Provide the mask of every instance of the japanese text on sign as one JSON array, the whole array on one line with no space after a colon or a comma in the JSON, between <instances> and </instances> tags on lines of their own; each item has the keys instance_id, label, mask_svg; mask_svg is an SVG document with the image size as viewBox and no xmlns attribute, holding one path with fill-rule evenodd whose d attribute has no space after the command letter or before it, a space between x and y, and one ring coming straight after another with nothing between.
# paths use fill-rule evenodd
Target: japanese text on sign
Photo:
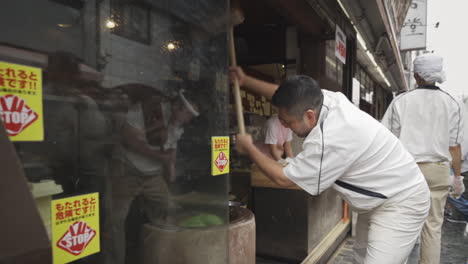
<instances>
[{"instance_id":1,"label":"japanese text on sign","mask_svg":"<svg viewBox=\"0 0 468 264\"><path fill-rule=\"evenodd\" d=\"M427 0L413 0L406 16L400 33L401 38L400 45L400 50L417 50L426 48L427 22Z\"/></svg>"},{"instance_id":2,"label":"japanese text on sign","mask_svg":"<svg viewBox=\"0 0 468 264\"><path fill-rule=\"evenodd\" d=\"M43 130L42 99L42 73L41 69L22 65L0 62L0 117L3 122L8 135L12 141L42 141L44 136Z\"/></svg>"},{"instance_id":3,"label":"japanese text on sign","mask_svg":"<svg viewBox=\"0 0 468 264\"><path fill-rule=\"evenodd\" d=\"M99 220L99 206L98 193L82 195L52 201L52 218L53 254L54 264L68 263L100 251Z\"/></svg>"},{"instance_id":4,"label":"japanese text on sign","mask_svg":"<svg viewBox=\"0 0 468 264\"><path fill-rule=\"evenodd\" d=\"M58 224L75 221L86 217L90 217L95 215L96 209L96 204L97 202L95 197L88 198L86 197L81 199L76 199L71 202L67 202L63 203L57 202L55 207L56 211L55 219L57 220L56 224Z\"/></svg>"},{"instance_id":5,"label":"japanese text on sign","mask_svg":"<svg viewBox=\"0 0 468 264\"><path fill-rule=\"evenodd\" d=\"M229 151L230 142L229 137L212 137L212 175L214 176L229 173L229 161L230 149Z\"/></svg>"},{"instance_id":6,"label":"japanese text on sign","mask_svg":"<svg viewBox=\"0 0 468 264\"><path fill-rule=\"evenodd\" d=\"M12 66L15 64L5 65L0 65L0 86L6 89L26 90L30 92L35 92L41 86L40 81L41 81L38 77L37 70L33 68L35 70L27 70L31 67L20 66L18 67Z\"/></svg>"}]
</instances>

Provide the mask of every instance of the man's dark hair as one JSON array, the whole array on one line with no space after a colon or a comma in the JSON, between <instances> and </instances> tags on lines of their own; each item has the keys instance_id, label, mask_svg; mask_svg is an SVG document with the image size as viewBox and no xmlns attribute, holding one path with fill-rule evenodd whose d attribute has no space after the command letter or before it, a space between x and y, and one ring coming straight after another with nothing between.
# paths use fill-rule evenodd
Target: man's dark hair
<instances>
[{"instance_id":1,"label":"man's dark hair","mask_svg":"<svg viewBox=\"0 0 468 264\"><path fill-rule=\"evenodd\" d=\"M288 78L281 84L272 97L272 103L277 107L283 107L288 113L297 117L298 118L302 118L303 113L307 110L317 110L322 104L323 96L319 84L311 77L303 75L297 75Z\"/></svg>"}]
</instances>

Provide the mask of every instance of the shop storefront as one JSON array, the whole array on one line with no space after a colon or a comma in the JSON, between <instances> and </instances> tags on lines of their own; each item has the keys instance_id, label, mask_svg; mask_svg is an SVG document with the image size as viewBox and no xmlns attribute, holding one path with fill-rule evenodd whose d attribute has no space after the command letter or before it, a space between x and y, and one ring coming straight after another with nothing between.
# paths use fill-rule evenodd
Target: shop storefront
<instances>
[{"instance_id":1,"label":"shop storefront","mask_svg":"<svg viewBox=\"0 0 468 264\"><path fill-rule=\"evenodd\" d=\"M54 263L198 263L227 263L229 218L228 195L229 169L225 162L212 163L214 137L220 137L225 151L229 155L229 91L227 71L228 60L227 55L228 1L210 0L189 1L185 0L150 1L124 0L19 0L3 2L0 11L0 100L3 121L40 213L54 252ZM226 159L219 151L214 159ZM214 174L213 164L220 164Z\"/></svg>"},{"instance_id":2,"label":"shop storefront","mask_svg":"<svg viewBox=\"0 0 468 264\"><path fill-rule=\"evenodd\" d=\"M248 74L265 81L279 83L289 76L297 74L303 74L311 76L318 81L323 89L341 92L351 98L351 87L355 57L355 31L335 1L307 1L301 0L279 1L262 0L254 1L244 0L239 3L245 14L245 22L235 28L235 38L238 62ZM284 188L269 180L255 165L251 166L251 162L235 155L231 176L232 193L241 201L249 205L256 217L256 227L257 255L264 259L284 261L294 263L320 263L325 261L346 235L350 228L346 207L336 191L330 189L317 196L312 196L298 187ZM274 115L276 110L266 98L250 93L242 93L247 132L252 134L257 146L265 147L265 123ZM302 139L295 136L292 142L294 155L302 150ZM231 131L235 132L237 128L233 127Z\"/></svg>"}]
</instances>

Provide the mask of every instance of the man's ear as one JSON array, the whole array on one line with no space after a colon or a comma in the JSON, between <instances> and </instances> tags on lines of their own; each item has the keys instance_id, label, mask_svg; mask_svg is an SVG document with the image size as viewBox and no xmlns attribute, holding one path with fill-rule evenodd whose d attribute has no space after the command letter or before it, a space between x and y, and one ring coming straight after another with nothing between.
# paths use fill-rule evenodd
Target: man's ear
<instances>
[{"instance_id":1,"label":"man's ear","mask_svg":"<svg viewBox=\"0 0 468 264\"><path fill-rule=\"evenodd\" d=\"M414 72L414 77L417 82L417 84L424 82L424 80L418 73Z\"/></svg>"},{"instance_id":2,"label":"man's ear","mask_svg":"<svg viewBox=\"0 0 468 264\"><path fill-rule=\"evenodd\" d=\"M316 111L309 109L304 114L305 122L310 125L315 125L317 120Z\"/></svg>"}]
</instances>

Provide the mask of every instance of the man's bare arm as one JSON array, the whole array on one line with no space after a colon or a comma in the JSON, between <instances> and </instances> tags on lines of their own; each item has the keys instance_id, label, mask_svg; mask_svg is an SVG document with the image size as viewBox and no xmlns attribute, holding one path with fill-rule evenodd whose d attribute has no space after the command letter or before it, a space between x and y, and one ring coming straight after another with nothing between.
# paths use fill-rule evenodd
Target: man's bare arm
<instances>
[{"instance_id":1,"label":"man's bare arm","mask_svg":"<svg viewBox=\"0 0 468 264\"><path fill-rule=\"evenodd\" d=\"M247 90L256 94L266 96L270 101L275 91L280 87L276 84L267 82L254 78L250 76L246 75L240 67L230 67L231 78L237 78L240 86Z\"/></svg>"},{"instance_id":2,"label":"man's bare arm","mask_svg":"<svg viewBox=\"0 0 468 264\"><path fill-rule=\"evenodd\" d=\"M295 157L294 156L292 149L291 141L288 141L284 143L284 149L287 157L291 158Z\"/></svg>"},{"instance_id":3,"label":"man's bare arm","mask_svg":"<svg viewBox=\"0 0 468 264\"><path fill-rule=\"evenodd\" d=\"M263 153L253 144L252 139L250 135L240 135L240 134L236 136L236 147L238 151L242 154L248 155L266 176L271 180L280 186L285 187L290 187L296 184L286 176L283 171L283 166L271 159Z\"/></svg>"},{"instance_id":4,"label":"man's bare arm","mask_svg":"<svg viewBox=\"0 0 468 264\"><path fill-rule=\"evenodd\" d=\"M278 148L276 144L267 144L269 151L274 160L278 161L279 160L282 158L281 155L282 154L280 150Z\"/></svg>"},{"instance_id":5,"label":"man's bare arm","mask_svg":"<svg viewBox=\"0 0 468 264\"><path fill-rule=\"evenodd\" d=\"M452 167L454 171L455 176L460 176L461 174L461 146L459 145L453 147L449 147L449 150L452 157Z\"/></svg>"}]
</instances>

